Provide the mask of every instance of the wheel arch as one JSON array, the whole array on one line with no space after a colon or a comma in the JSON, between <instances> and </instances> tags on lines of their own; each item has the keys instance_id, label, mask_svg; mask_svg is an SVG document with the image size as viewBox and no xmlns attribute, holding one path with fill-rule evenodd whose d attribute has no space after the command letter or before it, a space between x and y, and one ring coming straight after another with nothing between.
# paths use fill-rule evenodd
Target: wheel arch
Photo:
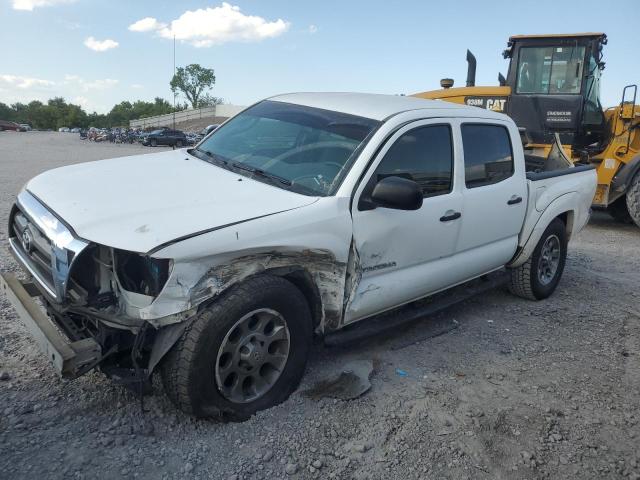
<instances>
[{"instance_id":1,"label":"wheel arch","mask_svg":"<svg viewBox=\"0 0 640 480\"><path fill-rule=\"evenodd\" d=\"M620 167L620 168L612 179L610 190L610 204L621 196L625 195L636 175L640 173L640 154L637 154L628 162Z\"/></svg>"},{"instance_id":2,"label":"wheel arch","mask_svg":"<svg viewBox=\"0 0 640 480\"><path fill-rule=\"evenodd\" d=\"M516 267L524 264L531 255L547 227L551 222L557 218L561 220L565 226L567 234L567 241L569 241L572 235L581 229L588 222L589 215L582 219L583 225L578 224L578 217L575 204L577 200L575 195L569 193L559 197L548 205L539 218L525 242L521 246L518 253L508 265L510 267Z\"/></svg>"},{"instance_id":3,"label":"wheel arch","mask_svg":"<svg viewBox=\"0 0 640 480\"><path fill-rule=\"evenodd\" d=\"M271 275L284 278L296 287L304 296L312 313L313 327L318 333L338 328L342 321L344 290L346 274L346 263L337 260L333 254L325 250L305 250L301 251L277 251L261 252L240 257L209 269L189 291L193 305L201 309L214 302L231 288L259 275Z\"/></svg>"}]
</instances>

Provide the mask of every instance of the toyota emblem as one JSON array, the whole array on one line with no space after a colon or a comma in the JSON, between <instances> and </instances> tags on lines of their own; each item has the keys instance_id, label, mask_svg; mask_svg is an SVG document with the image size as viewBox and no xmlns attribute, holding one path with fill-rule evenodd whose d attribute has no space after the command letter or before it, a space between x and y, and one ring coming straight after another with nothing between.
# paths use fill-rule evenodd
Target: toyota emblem
<instances>
[{"instance_id":1,"label":"toyota emblem","mask_svg":"<svg viewBox=\"0 0 640 480\"><path fill-rule=\"evenodd\" d=\"M30 253L32 249L32 244L33 238L31 233L30 233L28 229L25 229L22 234L22 238L21 240L23 248L25 252Z\"/></svg>"}]
</instances>

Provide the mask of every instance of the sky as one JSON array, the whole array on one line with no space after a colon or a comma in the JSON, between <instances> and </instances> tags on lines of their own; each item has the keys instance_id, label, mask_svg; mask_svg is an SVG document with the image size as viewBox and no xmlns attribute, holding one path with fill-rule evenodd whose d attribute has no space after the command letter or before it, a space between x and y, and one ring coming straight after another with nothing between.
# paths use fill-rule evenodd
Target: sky
<instances>
[{"instance_id":1,"label":"sky","mask_svg":"<svg viewBox=\"0 0 640 480\"><path fill-rule=\"evenodd\" d=\"M603 53L606 66L602 82L602 102L605 107L619 103L624 85L640 82L637 29L640 12L639 0L555 0L397 1L362 0L230 0L226 2L184 0L0 0L0 101L8 104L60 96L89 110L104 113L123 100L152 100L157 96L172 100L169 82L173 73L173 36L176 36L176 66L197 63L216 71L216 85L211 93L235 105L247 105L274 94L296 91L351 91L397 94L407 94L439 88L440 78L453 77L456 86L464 86L466 75L465 49L469 48L478 59L476 85L497 85L498 71L506 75L508 63L501 55L511 34L605 32L610 40Z\"/></svg>"}]
</instances>

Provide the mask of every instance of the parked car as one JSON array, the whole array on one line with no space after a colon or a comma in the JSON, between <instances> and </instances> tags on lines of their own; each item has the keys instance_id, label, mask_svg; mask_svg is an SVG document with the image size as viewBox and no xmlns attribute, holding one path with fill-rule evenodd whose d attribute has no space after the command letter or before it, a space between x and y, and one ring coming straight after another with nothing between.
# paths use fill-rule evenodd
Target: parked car
<instances>
[{"instance_id":1,"label":"parked car","mask_svg":"<svg viewBox=\"0 0 640 480\"><path fill-rule=\"evenodd\" d=\"M26 129L20 125L14 122L10 121L0 120L0 131L6 131L4 130L11 131L22 132L26 131Z\"/></svg>"},{"instance_id":2,"label":"parked car","mask_svg":"<svg viewBox=\"0 0 640 480\"><path fill-rule=\"evenodd\" d=\"M29 124L24 123L19 125L22 129L22 131L31 131L32 129L32 128Z\"/></svg>"},{"instance_id":3,"label":"parked car","mask_svg":"<svg viewBox=\"0 0 640 480\"><path fill-rule=\"evenodd\" d=\"M159 368L167 394L176 406L193 415L241 419L285 400L294 391L303 375L314 332L322 336L358 322L373 322L378 314L497 271L504 271L513 294L539 301L554 293L564 269L568 240L587 224L597 178L592 165L554 171L528 172L518 129L511 118L489 110L403 96L303 93L271 97L236 115L195 148L73 165L45 172L30 180L19 194L9 220L9 246L19 263L32 275L32 282L20 281L9 272L1 275L6 293L58 371L65 377L76 377L96 367L115 379L143 382ZM42 296L49 318L29 296Z\"/></svg>"},{"instance_id":4,"label":"parked car","mask_svg":"<svg viewBox=\"0 0 640 480\"><path fill-rule=\"evenodd\" d=\"M142 144L155 147L155 146L164 145L179 147L187 146L187 140L185 135L182 131L167 129L160 129L151 132L142 138Z\"/></svg>"},{"instance_id":5,"label":"parked car","mask_svg":"<svg viewBox=\"0 0 640 480\"><path fill-rule=\"evenodd\" d=\"M194 140L194 144L199 142L204 138L210 133L219 127L219 124L212 124L204 128L195 135Z\"/></svg>"},{"instance_id":6,"label":"parked car","mask_svg":"<svg viewBox=\"0 0 640 480\"><path fill-rule=\"evenodd\" d=\"M219 124L211 124L213 125L209 125L201 130L200 135L202 135L204 137L219 127Z\"/></svg>"},{"instance_id":7,"label":"parked car","mask_svg":"<svg viewBox=\"0 0 640 480\"><path fill-rule=\"evenodd\" d=\"M71 130L67 127L60 127L58 130L58 132L63 133L69 133L70 131Z\"/></svg>"}]
</instances>

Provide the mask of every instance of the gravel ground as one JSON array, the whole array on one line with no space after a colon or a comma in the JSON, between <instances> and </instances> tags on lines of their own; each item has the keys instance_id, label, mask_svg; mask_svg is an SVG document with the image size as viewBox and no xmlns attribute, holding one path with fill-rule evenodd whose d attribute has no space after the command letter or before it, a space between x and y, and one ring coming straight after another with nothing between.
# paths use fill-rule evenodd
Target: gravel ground
<instances>
[{"instance_id":1,"label":"gravel ground","mask_svg":"<svg viewBox=\"0 0 640 480\"><path fill-rule=\"evenodd\" d=\"M204 479L317 478L562 479L640 478L640 229L616 224L605 214L595 214L589 226L571 242L565 274L557 291L549 300L535 303L512 297L503 290L492 291L389 335L337 348L315 347L301 388L286 402L243 423L229 424L194 420L174 410L156 380L153 395L145 398L143 414L137 397L95 372L69 383L59 380L17 319L5 298L0 301L0 478L199 478ZM6 219L17 190L35 173L61 165L146 151L141 147L81 142L76 135L40 133L17 134L6 132L0 135L0 270L18 270L6 247ZM303 393L356 359L372 362L371 390L356 400L339 400Z\"/></svg>"}]
</instances>

